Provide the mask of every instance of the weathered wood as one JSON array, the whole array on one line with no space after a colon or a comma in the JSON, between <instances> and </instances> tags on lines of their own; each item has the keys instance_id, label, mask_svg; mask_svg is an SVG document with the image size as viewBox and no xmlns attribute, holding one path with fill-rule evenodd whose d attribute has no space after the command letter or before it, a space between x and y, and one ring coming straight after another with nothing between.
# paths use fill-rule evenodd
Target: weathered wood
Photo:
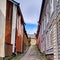
<instances>
[{"instance_id":1,"label":"weathered wood","mask_svg":"<svg viewBox=\"0 0 60 60\"><path fill-rule=\"evenodd\" d=\"M6 16L6 22L5 35L5 40L7 43L11 43L11 37L12 25L12 16L13 6L11 2L7 1L7 5Z\"/></svg>"}]
</instances>

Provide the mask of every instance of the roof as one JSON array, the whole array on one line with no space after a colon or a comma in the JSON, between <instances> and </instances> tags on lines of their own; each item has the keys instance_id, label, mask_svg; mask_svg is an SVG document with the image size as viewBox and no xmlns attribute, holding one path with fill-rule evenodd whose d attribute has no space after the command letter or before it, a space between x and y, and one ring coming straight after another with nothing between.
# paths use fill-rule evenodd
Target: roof
<instances>
[{"instance_id":1,"label":"roof","mask_svg":"<svg viewBox=\"0 0 60 60\"><path fill-rule=\"evenodd\" d=\"M40 23L43 10L45 2L45 0L42 0L42 3L40 15L38 23L38 27L36 37L37 39L40 31Z\"/></svg>"},{"instance_id":2,"label":"roof","mask_svg":"<svg viewBox=\"0 0 60 60\"><path fill-rule=\"evenodd\" d=\"M17 6L17 11L18 15L21 15L21 24L25 25L23 24L25 24L22 13L20 7L20 3L17 2L13 0L7 0L9 1Z\"/></svg>"},{"instance_id":3,"label":"roof","mask_svg":"<svg viewBox=\"0 0 60 60\"><path fill-rule=\"evenodd\" d=\"M42 14L43 8L44 8L45 0L43 0L42 3L40 15L38 24L39 23L40 25L40 22Z\"/></svg>"},{"instance_id":4,"label":"roof","mask_svg":"<svg viewBox=\"0 0 60 60\"><path fill-rule=\"evenodd\" d=\"M28 34L28 38L35 38L35 34Z\"/></svg>"},{"instance_id":5,"label":"roof","mask_svg":"<svg viewBox=\"0 0 60 60\"><path fill-rule=\"evenodd\" d=\"M9 1L16 5L17 5L21 4L13 0L7 0Z\"/></svg>"}]
</instances>

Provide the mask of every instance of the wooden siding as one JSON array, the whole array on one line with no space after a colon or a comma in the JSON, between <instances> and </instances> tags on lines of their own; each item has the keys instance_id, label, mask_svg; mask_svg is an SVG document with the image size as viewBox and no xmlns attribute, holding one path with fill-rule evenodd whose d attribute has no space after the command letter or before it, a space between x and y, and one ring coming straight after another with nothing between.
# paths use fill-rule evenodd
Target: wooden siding
<instances>
[{"instance_id":1,"label":"wooden siding","mask_svg":"<svg viewBox=\"0 0 60 60\"><path fill-rule=\"evenodd\" d=\"M15 50L15 46L16 34L16 29L17 25L16 27L17 23L16 24L17 16L17 7L14 3L13 6L13 10L12 23L12 29L11 40L11 44L13 44L13 48L11 49L13 49L12 51L14 54Z\"/></svg>"},{"instance_id":2,"label":"wooden siding","mask_svg":"<svg viewBox=\"0 0 60 60\"><path fill-rule=\"evenodd\" d=\"M41 24L40 26L41 32L40 33L41 34L41 38L40 39L41 39L41 41L43 41L43 36L48 32L49 32L50 28L52 29L52 43L54 44L52 45L52 49L50 49L51 48L50 46L50 41L48 41L48 38L47 41L48 43L46 43L46 45L48 49L46 50L47 52L46 53L48 53L48 54L53 54L54 55L54 60L60 60L60 21L58 21L58 23L57 23L57 20L60 20L60 1L57 1L57 0L53 0L53 2L51 2L48 0L45 1L44 4L42 4L42 9L41 9L42 11L41 11L40 19L39 22ZM42 20L44 19L44 17L46 17L45 21L46 20L46 22L45 22L46 23L46 29L45 29L46 33L44 34L44 32L43 32L43 34L42 34L42 31L45 31L41 28L42 26L41 25L42 25ZM41 46L43 50L44 47L42 47L44 43L43 42L40 43L42 44ZM53 8L51 7L51 3L53 3ZM48 18L48 23L46 23ZM51 9L53 9L53 13ZM52 12L52 15L51 12ZM48 17L47 17L48 14ZM55 19L57 19L55 20ZM48 33L48 34L50 34ZM44 0L43 0L44 1ZM46 5L45 4L46 4ZM52 28L51 27L52 27ZM48 46L49 45L49 46ZM52 52L52 53L51 53Z\"/></svg>"},{"instance_id":3,"label":"wooden siding","mask_svg":"<svg viewBox=\"0 0 60 60\"><path fill-rule=\"evenodd\" d=\"M11 56L12 54L12 44L5 43L5 56Z\"/></svg>"},{"instance_id":4,"label":"wooden siding","mask_svg":"<svg viewBox=\"0 0 60 60\"><path fill-rule=\"evenodd\" d=\"M57 24L55 20L52 25L53 33L52 38L53 36L53 44L54 56L54 60L57 60L58 59L58 55L57 48L58 50L57 45Z\"/></svg>"},{"instance_id":5,"label":"wooden siding","mask_svg":"<svg viewBox=\"0 0 60 60\"><path fill-rule=\"evenodd\" d=\"M18 16L17 25L16 37L16 52L22 52L22 39L21 28L21 16Z\"/></svg>"},{"instance_id":6,"label":"wooden siding","mask_svg":"<svg viewBox=\"0 0 60 60\"><path fill-rule=\"evenodd\" d=\"M28 39L25 34L24 32L24 42L26 45L27 47L28 43Z\"/></svg>"},{"instance_id":7,"label":"wooden siding","mask_svg":"<svg viewBox=\"0 0 60 60\"><path fill-rule=\"evenodd\" d=\"M58 41L57 41L58 42L58 60L60 60L60 20L58 21L57 26L59 28L57 30L58 32L57 32L57 38L58 38ZM59 18L60 19L60 18Z\"/></svg>"},{"instance_id":8,"label":"wooden siding","mask_svg":"<svg viewBox=\"0 0 60 60\"><path fill-rule=\"evenodd\" d=\"M11 36L12 24L12 16L13 6L11 2L7 1L7 5L6 16L6 22L5 35L5 40L7 43L11 43Z\"/></svg>"},{"instance_id":9,"label":"wooden siding","mask_svg":"<svg viewBox=\"0 0 60 60\"><path fill-rule=\"evenodd\" d=\"M22 40L21 35L19 36L17 36L16 43L16 52L22 52L21 49Z\"/></svg>"},{"instance_id":10,"label":"wooden siding","mask_svg":"<svg viewBox=\"0 0 60 60\"><path fill-rule=\"evenodd\" d=\"M26 48L28 45L28 39L24 31L24 37L23 35L24 40L23 38L24 41L23 42L24 44L23 49L27 49Z\"/></svg>"},{"instance_id":11,"label":"wooden siding","mask_svg":"<svg viewBox=\"0 0 60 60\"><path fill-rule=\"evenodd\" d=\"M39 48L39 51L41 47L40 44L40 31L37 39L38 50Z\"/></svg>"}]
</instances>

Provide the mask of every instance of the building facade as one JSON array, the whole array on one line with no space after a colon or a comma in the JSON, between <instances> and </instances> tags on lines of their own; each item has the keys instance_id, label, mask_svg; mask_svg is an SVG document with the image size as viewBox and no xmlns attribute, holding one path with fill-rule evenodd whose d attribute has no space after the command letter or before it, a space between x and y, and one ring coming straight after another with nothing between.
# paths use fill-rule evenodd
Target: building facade
<instances>
[{"instance_id":1,"label":"building facade","mask_svg":"<svg viewBox=\"0 0 60 60\"><path fill-rule=\"evenodd\" d=\"M38 23L38 27L36 37L36 42L38 43L36 43L39 50L40 50L41 46L40 41L40 25Z\"/></svg>"},{"instance_id":2,"label":"building facade","mask_svg":"<svg viewBox=\"0 0 60 60\"><path fill-rule=\"evenodd\" d=\"M60 25L60 1L58 0L43 0L41 10L39 22L40 26L40 41L41 49L40 47L41 52L45 53L48 57L49 59L54 60L60 60L60 27L59 29Z\"/></svg>"},{"instance_id":3,"label":"building facade","mask_svg":"<svg viewBox=\"0 0 60 60\"><path fill-rule=\"evenodd\" d=\"M24 26L24 37L23 35L24 39L24 50L26 50L27 46L28 48L29 42L27 33Z\"/></svg>"},{"instance_id":4,"label":"building facade","mask_svg":"<svg viewBox=\"0 0 60 60\"><path fill-rule=\"evenodd\" d=\"M17 9L19 9L17 17L19 18L17 18L17 22L16 35L16 52L18 53L22 53L23 51L23 39L24 27L24 22L22 14L20 8Z\"/></svg>"},{"instance_id":5,"label":"building facade","mask_svg":"<svg viewBox=\"0 0 60 60\"><path fill-rule=\"evenodd\" d=\"M31 46L32 45L36 45L36 38L35 34L28 34L28 38L29 38Z\"/></svg>"},{"instance_id":6,"label":"building facade","mask_svg":"<svg viewBox=\"0 0 60 60\"><path fill-rule=\"evenodd\" d=\"M3 58L6 56L11 56L13 52L15 55L15 52L19 53L23 51L23 47L24 43L23 42L24 38L23 40L24 36L23 38L24 32L24 21L21 10L20 11L20 7L19 3L13 0L1 0L0 3L0 29L1 27L0 32L0 57Z\"/></svg>"},{"instance_id":7,"label":"building facade","mask_svg":"<svg viewBox=\"0 0 60 60\"><path fill-rule=\"evenodd\" d=\"M0 0L0 2L2 2L0 5L0 29L1 27L0 32L0 57L4 57L5 56L5 52L4 54L5 51L4 49L5 41L5 25L6 13L6 0ZM1 7L5 6L4 7L4 8Z\"/></svg>"}]
</instances>

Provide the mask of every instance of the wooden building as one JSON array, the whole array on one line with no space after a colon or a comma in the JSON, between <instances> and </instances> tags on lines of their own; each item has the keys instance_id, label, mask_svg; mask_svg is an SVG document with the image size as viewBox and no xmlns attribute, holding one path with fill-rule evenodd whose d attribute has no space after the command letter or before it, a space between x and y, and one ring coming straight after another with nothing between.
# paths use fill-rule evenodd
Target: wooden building
<instances>
[{"instance_id":1,"label":"wooden building","mask_svg":"<svg viewBox=\"0 0 60 60\"><path fill-rule=\"evenodd\" d=\"M25 25L24 21L20 8L17 9L19 9L18 14L17 26L16 35L16 52L18 53L22 53L23 51L23 41L24 29L24 23Z\"/></svg>"},{"instance_id":2,"label":"wooden building","mask_svg":"<svg viewBox=\"0 0 60 60\"><path fill-rule=\"evenodd\" d=\"M36 42L38 43L36 43L39 50L41 49L40 38L40 25L38 23L38 27L36 37Z\"/></svg>"},{"instance_id":3,"label":"wooden building","mask_svg":"<svg viewBox=\"0 0 60 60\"><path fill-rule=\"evenodd\" d=\"M11 53L15 53L15 47L16 35L16 30L17 24L17 20L18 16L17 18L18 12L18 10L19 6L18 8L19 5L20 4L12 0L7 0L6 3L7 1L6 10L6 21L5 34L5 42L6 42L5 46L6 50L5 48L6 53L5 51L6 56L9 56L13 54Z\"/></svg>"},{"instance_id":4,"label":"wooden building","mask_svg":"<svg viewBox=\"0 0 60 60\"><path fill-rule=\"evenodd\" d=\"M36 36L35 35L37 34L33 33L35 34L28 34L29 42L30 40L30 45L36 45Z\"/></svg>"},{"instance_id":5,"label":"wooden building","mask_svg":"<svg viewBox=\"0 0 60 60\"><path fill-rule=\"evenodd\" d=\"M40 42L41 48L40 49L42 53L46 53L45 54L49 59L50 60L60 60L60 1L58 0L42 0L42 4L40 16L39 20L40 30L40 34L39 32L40 36Z\"/></svg>"},{"instance_id":6,"label":"wooden building","mask_svg":"<svg viewBox=\"0 0 60 60\"><path fill-rule=\"evenodd\" d=\"M26 31L24 26L24 50L28 47L29 43L27 32Z\"/></svg>"},{"instance_id":7,"label":"wooden building","mask_svg":"<svg viewBox=\"0 0 60 60\"><path fill-rule=\"evenodd\" d=\"M0 32L0 57L2 58L6 56L11 56L13 52L15 55L15 52L22 52L23 48L22 50L23 46L23 38L24 26L24 22L23 17L21 12L19 3L13 0L0 0L0 29L1 27Z\"/></svg>"}]
</instances>

